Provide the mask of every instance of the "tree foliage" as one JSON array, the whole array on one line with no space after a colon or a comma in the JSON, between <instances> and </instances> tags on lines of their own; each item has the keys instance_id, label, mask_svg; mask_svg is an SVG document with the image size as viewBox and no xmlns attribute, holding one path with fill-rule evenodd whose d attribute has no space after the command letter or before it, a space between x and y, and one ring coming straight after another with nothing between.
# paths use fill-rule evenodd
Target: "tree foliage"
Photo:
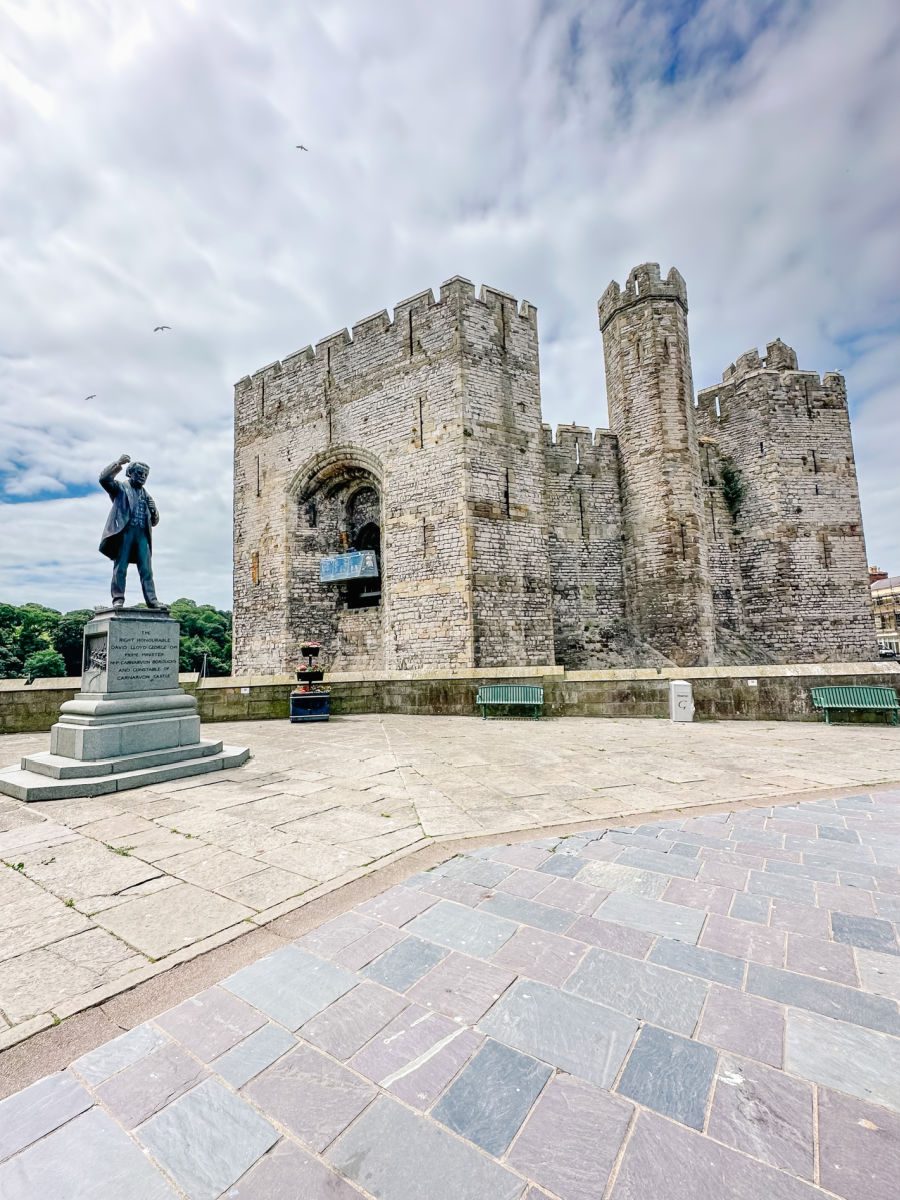
<instances>
[{"instance_id":1,"label":"tree foliage","mask_svg":"<svg viewBox=\"0 0 900 1200\"><path fill-rule=\"evenodd\" d=\"M84 624L94 615L92 610L74 610L64 613L33 603L17 606L0 602L0 678L65 676L78 677L82 669L82 641ZM227 676L231 671L232 633L232 613L182 597L171 606L171 615L180 622L180 671L203 671L208 675Z\"/></svg>"}]
</instances>

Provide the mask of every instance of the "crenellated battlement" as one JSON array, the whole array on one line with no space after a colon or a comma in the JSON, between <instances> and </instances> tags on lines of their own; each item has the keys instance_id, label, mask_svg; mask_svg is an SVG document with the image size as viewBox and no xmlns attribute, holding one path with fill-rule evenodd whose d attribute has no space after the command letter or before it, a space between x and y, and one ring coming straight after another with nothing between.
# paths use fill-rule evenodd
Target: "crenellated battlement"
<instances>
[{"instance_id":1,"label":"crenellated battlement","mask_svg":"<svg viewBox=\"0 0 900 1200\"><path fill-rule=\"evenodd\" d=\"M761 356L757 348L753 348L741 355L724 370L722 377L723 382L737 380L748 374L762 370L783 372L799 370L796 351L778 338L767 344L765 356ZM808 375L815 374L812 372L801 372Z\"/></svg>"},{"instance_id":2,"label":"crenellated battlement","mask_svg":"<svg viewBox=\"0 0 900 1200\"><path fill-rule=\"evenodd\" d=\"M659 263L644 263L632 269L623 288L614 280L610 283L597 304L601 333L617 313L645 300L674 300L679 303L686 313L688 309L686 283L677 268L671 267L664 281L661 277Z\"/></svg>"},{"instance_id":3,"label":"crenellated battlement","mask_svg":"<svg viewBox=\"0 0 900 1200\"><path fill-rule=\"evenodd\" d=\"M477 295L475 285L463 276L454 276L442 284L437 299L431 288L396 302L392 315L385 308L353 324L350 330L345 327L241 378L235 385L237 396L288 373L300 377L291 380L298 389L337 383L350 378L357 369L368 372L383 362L397 361L398 352L414 360L417 353L433 353L446 338L445 322L460 305L494 311L501 309L536 330L537 308L527 300L520 301L510 294L488 285L481 285Z\"/></svg>"},{"instance_id":4,"label":"crenellated battlement","mask_svg":"<svg viewBox=\"0 0 900 1200\"><path fill-rule=\"evenodd\" d=\"M607 466L616 459L618 439L610 430L601 428L592 431L590 427L573 424L558 425L555 432L549 424L543 423L542 429L546 460L556 471L573 470L580 466Z\"/></svg>"}]
</instances>

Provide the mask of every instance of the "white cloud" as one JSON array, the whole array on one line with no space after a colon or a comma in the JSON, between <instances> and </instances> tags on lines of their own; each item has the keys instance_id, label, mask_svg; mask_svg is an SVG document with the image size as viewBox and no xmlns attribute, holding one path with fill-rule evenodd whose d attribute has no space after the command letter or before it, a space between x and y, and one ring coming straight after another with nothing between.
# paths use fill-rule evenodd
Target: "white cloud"
<instances>
[{"instance_id":1,"label":"white cloud","mask_svg":"<svg viewBox=\"0 0 900 1200\"><path fill-rule=\"evenodd\" d=\"M457 272L528 298L539 306L545 418L555 422L606 423L595 301L611 278L648 259L677 265L688 280L695 386L708 386L738 353L780 335L797 348L803 367L847 373L870 558L900 571L896 483L900 233L900 10L893 0L868 0L864 21L854 0L711 0L679 7L662 0L555 0L336 2L253 6L230 0L211 5L165 0L98 0L90 5L0 0L0 470L8 503L0 505L0 598L82 608L105 598L109 565L95 552L108 501L95 483L99 469L123 450L152 463L151 489L164 516L157 536L156 571L161 594L230 604L231 387L235 378Z\"/></svg>"}]
</instances>

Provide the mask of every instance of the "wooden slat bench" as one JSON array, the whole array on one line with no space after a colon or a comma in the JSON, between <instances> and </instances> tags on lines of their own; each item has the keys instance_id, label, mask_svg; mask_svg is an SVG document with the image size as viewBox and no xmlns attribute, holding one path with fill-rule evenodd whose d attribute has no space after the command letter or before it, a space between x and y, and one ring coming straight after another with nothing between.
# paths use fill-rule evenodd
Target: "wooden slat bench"
<instances>
[{"instance_id":1,"label":"wooden slat bench","mask_svg":"<svg viewBox=\"0 0 900 1200\"><path fill-rule=\"evenodd\" d=\"M540 717L543 704L543 687L528 685L487 685L479 687L475 704L480 708L483 719L487 719L487 711L488 707L505 706L531 708L533 720Z\"/></svg>"},{"instance_id":2,"label":"wooden slat bench","mask_svg":"<svg viewBox=\"0 0 900 1200\"><path fill-rule=\"evenodd\" d=\"M826 686L811 689L812 702L815 708L822 711L826 723L830 723L830 710L869 710L884 711L893 725L900 723L900 703L894 688L882 686Z\"/></svg>"}]
</instances>

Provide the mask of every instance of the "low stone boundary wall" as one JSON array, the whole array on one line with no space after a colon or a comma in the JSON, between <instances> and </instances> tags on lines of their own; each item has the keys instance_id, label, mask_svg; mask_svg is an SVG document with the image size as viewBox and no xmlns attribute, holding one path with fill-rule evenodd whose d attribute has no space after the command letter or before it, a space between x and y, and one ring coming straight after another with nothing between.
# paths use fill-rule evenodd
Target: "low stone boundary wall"
<instances>
[{"instance_id":1,"label":"low stone boundary wall","mask_svg":"<svg viewBox=\"0 0 900 1200\"><path fill-rule=\"evenodd\" d=\"M544 687L546 716L640 717L666 718L668 714L668 683L671 678L689 679L693 685L697 719L817 720L808 695L812 686L830 685L886 685L900 688L900 663L889 662L850 664L802 664L778 666L616 670L598 671L566 671L563 667L486 669L440 673L394 672L327 676L334 715L377 712L476 716L475 697L479 684L498 680L536 684ZM289 675L199 679L195 674L180 675L180 686L197 696L201 718L206 721L286 719L294 678ZM78 679L51 679L25 685L22 681L0 680L0 733L17 733L48 730L55 720L61 703L76 694ZM884 719L878 713L860 715L877 722Z\"/></svg>"}]
</instances>

